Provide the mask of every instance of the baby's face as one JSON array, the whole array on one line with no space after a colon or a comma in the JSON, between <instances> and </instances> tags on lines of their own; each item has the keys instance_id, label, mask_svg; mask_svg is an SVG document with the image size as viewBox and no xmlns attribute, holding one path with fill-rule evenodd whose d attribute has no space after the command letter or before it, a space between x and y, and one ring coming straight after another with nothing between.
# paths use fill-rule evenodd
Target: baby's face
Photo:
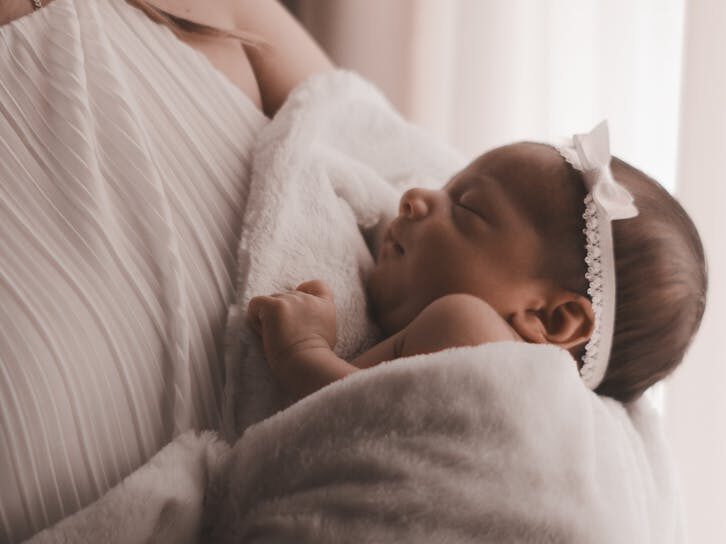
<instances>
[{"instance_id":1,"label":"baby's face","mask_svg":"<svg viewBox=\"0 0 726 544\"><path fill-rule=\"evenodd\" d=\"M441 190L411 189L401 197L398 215L389 226L367 286L376 318L386 334L393 334L404 327L433 300L450 293L469 293L484 299L506 319L513 312L536 280L537 263L543 243L528 218L531 208L534 183L541 184L544 173L537 157L516 157L525 151L514 146L506 146L485 154L455 176Z\"/></svg>"}]
</instances>

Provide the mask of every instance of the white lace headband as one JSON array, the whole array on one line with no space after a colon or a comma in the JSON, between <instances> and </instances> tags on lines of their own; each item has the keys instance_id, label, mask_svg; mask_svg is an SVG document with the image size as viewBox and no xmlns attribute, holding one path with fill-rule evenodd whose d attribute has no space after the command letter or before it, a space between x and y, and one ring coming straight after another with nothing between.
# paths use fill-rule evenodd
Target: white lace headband
<instances>
[{"instance_id":1,"label":"white lace headband","mask_svg":"<svg viewBox=\"0 0 726 544\"><path fill-rule=\"evenodd\" d=\"M585 210L583 217L585 221L586 255L588 290L592 303L595 319L593 333L586 345L580 374L586 385L593 390L600 384L607 370L614 330L616 295L616 281L611 221L638 216L638 210L634 204L632 194L614 179L610 167L609 133L607 121L603 121L587 134L576 134L564 145L555 146L567 162L582 173L588 193L585 199Z\"/></svg>"}]
</instances>

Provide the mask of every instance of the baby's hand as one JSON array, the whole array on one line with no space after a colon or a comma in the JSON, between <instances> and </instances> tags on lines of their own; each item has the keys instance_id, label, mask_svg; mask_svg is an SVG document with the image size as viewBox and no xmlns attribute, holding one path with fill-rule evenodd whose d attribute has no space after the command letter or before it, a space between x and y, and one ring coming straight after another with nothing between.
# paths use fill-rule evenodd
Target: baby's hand
<instances>
[{"instance_id":1,"label":"baby's hand","mask_svg":"<svg viewBox=\"0 0 726 544\"><path fill-rule=\"evenodd\" d=\"M254 297L249 303L247 316L250 326L262 337L265 354L274 373L278 374L286 363L291 363L306 351L324 349L332 350L336 341L336 314L332 292L325 283L319 280L313 280L301 284L293 291L265 296Z\"/></svg>"}]
</instances>

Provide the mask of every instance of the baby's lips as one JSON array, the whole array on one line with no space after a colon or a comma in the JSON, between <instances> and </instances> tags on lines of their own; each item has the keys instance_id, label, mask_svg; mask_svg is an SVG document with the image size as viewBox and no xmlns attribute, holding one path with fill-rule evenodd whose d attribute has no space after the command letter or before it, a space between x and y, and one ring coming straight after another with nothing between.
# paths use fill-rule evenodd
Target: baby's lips
<instances>
[{"instance_id":1,"label":"baby's lips","mask_svg":"<svg viewBox=\"0 0 726 544\"><path fill-rule=\"evenodd\" d=\"M398 235L394 231L394 227L396 222L395 220L390 223L388 228L386 231L383 244L383 249L385 249L387 244L394 249L395 253L399 255L405 254L405 250L401 243L400 243Z\"/></svg>"},{"instance_id":2,"label":"baby's lips","mask_svg":"<svg viewBox=\"0 0 726 544\"><path fill-rule=\"evenodd\" d=\"M393 240L391 232L391 228L389 224L389 227L386 229L384 238L383 242L385 243L390 242Z\"/></svg>"}]
</instances>

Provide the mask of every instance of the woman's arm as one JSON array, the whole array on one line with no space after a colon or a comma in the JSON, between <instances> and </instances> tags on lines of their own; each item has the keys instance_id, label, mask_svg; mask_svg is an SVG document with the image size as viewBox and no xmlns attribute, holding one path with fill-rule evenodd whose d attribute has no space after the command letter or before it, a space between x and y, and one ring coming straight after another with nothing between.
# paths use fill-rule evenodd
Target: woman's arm
<instances>
[{"instance_id":1,"label":"woman's arm","mask_svg":"<svg viewBox=\"0 0 726 544\"><path fill-rule=\"evenodd\" d=\"M23 16L30 14L33 10L33 4L31 0L0 0L0 25L3 25ZM48 2L44 2L45 5Z\"/></svg>"},{"instance_id":2,"label":"woman's arm","mask_svg":"<svg viewBox=\"0 0 726 544\"><path fill-rule=\"evenodd\" d=\"M296 20L278 2L271 0L235 0L233 7L236 28L259 37L264 43L259 46L245 46L245 51L252 65L261 92L264 112L271 118L285 100L291 89L304 79L315 73L332 70L333 65L328 57Z\"/></svg>"}]
</instances>

